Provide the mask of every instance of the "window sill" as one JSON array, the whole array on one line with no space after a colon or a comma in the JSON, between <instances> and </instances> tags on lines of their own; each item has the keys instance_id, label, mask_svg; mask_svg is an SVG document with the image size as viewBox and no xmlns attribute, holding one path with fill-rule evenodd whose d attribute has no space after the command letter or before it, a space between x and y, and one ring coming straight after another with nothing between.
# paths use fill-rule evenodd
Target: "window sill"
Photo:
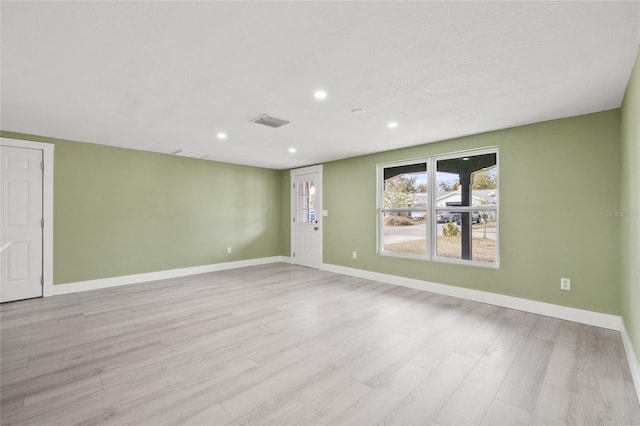
<instances>
[{"instance_id":1,"label":"window sill","mask_svg":"<svg viewBox=\"0 0 640 426\"><path fill-rule=\"evenodd\" d=\"M423 255L405 254L393 252L380 251L378 254L380 256L411 260L417 260L430 262L445 263L465 266L469 266L493 269L500 269L499 262L494 263L478 261L473 261L449 258L435 256L431 259L429 256Z\"/></svg>"}]
</instances>

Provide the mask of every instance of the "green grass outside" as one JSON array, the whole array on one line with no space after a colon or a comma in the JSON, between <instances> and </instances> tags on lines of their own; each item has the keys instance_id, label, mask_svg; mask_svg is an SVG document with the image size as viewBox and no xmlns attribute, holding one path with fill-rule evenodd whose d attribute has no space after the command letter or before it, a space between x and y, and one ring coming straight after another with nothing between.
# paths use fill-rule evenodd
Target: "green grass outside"
<instances>
[{"instance_id":1,"label":"green grass outside","mask_svg":"<svg viewBox=\"0 0 640 426\"><path fill-rule=\"evenodd\" d=\"M496 241L491 239L477 238L472 238L472 257L474 261L491 262L496 262ZM437 256L456 259L461 259L461 236L452 237L438 236L437 245ZM411 240L409 241L385 245L385 251L410 254L422 255L426 254L425 240Z\"/></svg>"}]
</instances>

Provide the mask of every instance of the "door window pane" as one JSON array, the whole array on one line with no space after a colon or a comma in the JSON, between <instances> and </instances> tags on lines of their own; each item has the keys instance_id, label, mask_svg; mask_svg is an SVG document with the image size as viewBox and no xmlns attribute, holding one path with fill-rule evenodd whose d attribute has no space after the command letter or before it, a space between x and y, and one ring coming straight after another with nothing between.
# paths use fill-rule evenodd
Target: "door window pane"
<instances>
[{"instance_id":1,"label":"door window pane","mask_svg":"<svg viewBox=\"0 0 640 426\"><path fill-rule=\"evenodd\" d=\"M315 186L313 181L296 182L297 206L297 213L296 215L298 223L311 223L315 221Z\"/></svg>"}]
</instances>

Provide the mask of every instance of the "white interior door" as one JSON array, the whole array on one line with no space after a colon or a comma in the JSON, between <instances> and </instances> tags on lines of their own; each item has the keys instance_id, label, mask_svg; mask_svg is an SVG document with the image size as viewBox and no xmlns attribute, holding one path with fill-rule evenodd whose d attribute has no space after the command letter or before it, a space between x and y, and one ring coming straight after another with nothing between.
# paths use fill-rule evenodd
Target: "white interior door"
<instances>
[{"instance_id":1,"label":"white interior door","mask_svg":"<svg viewBox=\"0 0 640 426\"><path fill-rule=\"evenodd\" d=\"M0 255L0 302L4 302L42 296L43 260L43 150L0 146L1 181L0 238L0 245L3 249Z\"/></svg>"},{"instance_id":2,"label":"white interior door","mask_svg":"<svg viewBox=\"0 0 640 426\"><path fill-rule=\"evenodd\" d=\"M319 269L322 247L322 235L321 231L322 221L322 201L321 170L309 169L292 170L292 256L294 264Z\"/></svg>"}]
</instances>

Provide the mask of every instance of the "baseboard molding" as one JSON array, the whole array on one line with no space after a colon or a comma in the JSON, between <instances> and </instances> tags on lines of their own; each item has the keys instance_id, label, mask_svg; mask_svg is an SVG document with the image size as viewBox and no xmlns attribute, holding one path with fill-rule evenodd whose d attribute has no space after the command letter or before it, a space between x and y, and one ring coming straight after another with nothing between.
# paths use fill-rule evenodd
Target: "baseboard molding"
<instances>
[{"instance_id":1,"label":"baseboard molding","mask_svg":"<svg viewBox=\"0 0 640 426\"><path fill-rule=\"evenodd\" d=\"M320 269L322 270L381 282L460 298L523 311L609 329L621 332L622 320L620 316L601 313L573 308L494 293L435 283L421 280L363 270L336 265L322 263Z\"/></svg>"},{"instance_id":2,"label":"baseboard molding","mask_svg":"<svg viewBox=\"0 0 640 426\"><path fill-rule=\"evenodd\" d=\"M623 320L622 327L620 331L624 347L636 392L637 399L640 403L640 362L635 351L629 335Z\"/></svg>"},{"instance_id":3,"label":"baseboard molding","mask_svg":"<svg viewBox=\"0 0 640 426\"><path fill-rule=\"evenodd\" d=\"M152 281L186 276L206 273L252 266L283 262L286 263L291 263L291 258L280 256L269 257L229 262L161 271L114 277L92 280L53 285L53 295L59 295L92 290L119 286Z\"/></svg>"}]
</instances>

